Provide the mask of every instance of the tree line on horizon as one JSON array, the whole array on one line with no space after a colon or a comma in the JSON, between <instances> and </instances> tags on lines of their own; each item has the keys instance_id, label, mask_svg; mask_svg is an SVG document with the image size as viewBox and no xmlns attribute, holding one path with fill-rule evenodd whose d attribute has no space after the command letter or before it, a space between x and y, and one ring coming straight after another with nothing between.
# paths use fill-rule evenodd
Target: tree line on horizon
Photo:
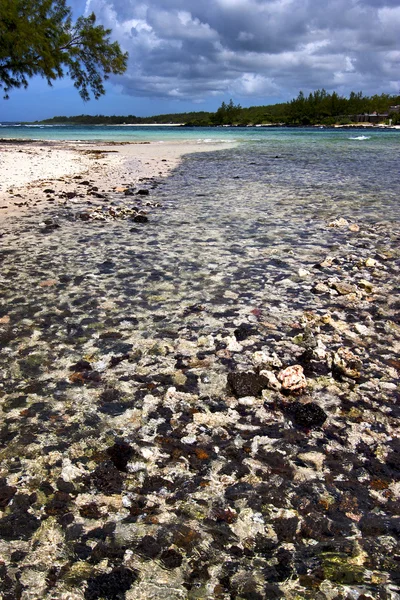
<instances>
[{"instance_id":1,"label":"tree line on horizon","mask_svg":"<svg viewBox=\"0 0 400 600\"><path fill-rule=\"evenodd\" d=\"M81 115L69 117L65 116L59 116L35 122L43 124L115 125L130 124L140 124L145 125L150 123L165 124L183 124L187 126L219 126L226 125L239 126L271 124L277 124L295 126L303 126L319 124L327 126L357 122L357 115L370 114L375 112L379 114L387 113L393 124L400 123L400 113L390 111L391 106L400 105L400 95L380 94L382 95L365 96L360 92L351 92L348 98L339 95L335 92L329 93L323 89L315 91L306 96L301 90L297 97L288 102L270 105L256 106L244 108L239 104L235 105L231 99L228 103L223 102L215 113L204 111L156 115L148 117L138 117L134 115L121 116Z\"/></svg>"}]
</instances>

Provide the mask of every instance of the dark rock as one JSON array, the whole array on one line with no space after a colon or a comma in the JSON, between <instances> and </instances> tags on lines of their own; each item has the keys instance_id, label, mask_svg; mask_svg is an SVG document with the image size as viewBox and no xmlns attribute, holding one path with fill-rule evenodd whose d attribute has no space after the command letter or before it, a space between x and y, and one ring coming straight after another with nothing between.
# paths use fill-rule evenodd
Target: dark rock
<instances>
[{"instance_id":1,"label":"dark rock","mask_svg":"<svg viewBox=\"0 0 400 600\"><path fill-rule=\"evenodd\" d=\"M115 563L116 561L121 562L123 558L126 549L122 546L118 546L114 541L109 542L103 541L99 541L93 550L90 557L90 563L98 563L105 559Z\"/></svg>"},{"instance_id":2,"label":"dark rock","mask_svg":"<svg viewBox=\"0 0 400 600\"><path fill-rule=\"evenodd\" d=\"M242 341L253 335L257 334L257 330L250 324L246 323L243 323L239 325L239 326L234 332L237 341Z\"/></svg>"},{"instance_id":3,"label":"dark rock","mask_svg":"<svg viewBox=\"0 0 400 600\"><path fill-rule=\"evenodd\" d=\"M66 514L68 511L68 505L71 500L71 498L68 493L57 491L54 495L53 499L46 505L45 510L46 514L50 516L56 516Z\"/></svg>"},{"instance_id":4,"label":"dark rock","mask_svg":"<svg viewBox=\"0 0 400 600\"><path fill-rule=\"evenodd\" d=\"M74 515L72 512L68 512L58 517L58 522L61 526L64 530L65 529L74 522Z\"/></svg>"},{"instance_id":5,"label":"dark rock","mask_svg":"<svg viewBox=\"0 0 400 600\"><path fill-rule=\"evenodd\" d=\"M384 520L379 516L372 514L368 514L363 516L359 523L360 530L361 530L364 536L370 536L375 537L387 534L388 527Z\"/></svg>"},{"instance_id":6,"label":"dark rock","mask_svg":"<svg viewBox=\"0 0 400 600\"><path fill-rule=\"evenodd\" d=\"M77 371L73 372L69 379L70 382L76 385L82 385L86 383L99 383L101 380L101 374L97 371L93 371L83 370L81 371Z\"/></svg>"},{"instance_id":7,"label":"dark rock","mask_svg":"<svg viewBox=\"0 0 400 600\"><path fill-rule=\"evenodd\" d=\"M288 411L292 417L296 425L307 428L321 427L328 416L321 407L315 403L311 402L306 404L296 402L291 404Z\"/></svg>"},{"instance_id":8,"label":"dark rock","mask_svg":"<svg viewBox=\"0 0 400 600\"><path fill-rule=\"evenodd\" d=\"M101 512L99 508L95 503L96 502L92 502L90 503L85 505L80 508L80 515L85 518L92 519L100 519L102 513Z\"/></svg>"},{"instance_id":9,"label":"dark rock","mask_svg":"<svg viewBox=\"0 0 400 600\"><path fill-rule=\"evenodd\" d=\"M124 442L117 442L111 447L107 449L107 453L115 467L120 471L126 471L126 467L134 452L132 447L128 444Z\"/></svg>"},{"instance_id":10,"label":"dark rock","mask_svg":"<svg viewBox=\"0 0 400 600\"><path fill-rule=\"evenodd\" d=\"M60 224L59 223L54 221L51 219L47 219L43 222L45 223L45 227L41 228L40 232L43 233L47 233L51 232L56 229L60 228Z\"/></svg>"},{"instance_id":11,"label":"dark rock","mask_svg":"<svg viewBox=\"0 0 400 600\"><path fill-rule=\"evenodd\" d=\"M149 220L147 216L146 215L136 214L132 219L133 222L142 223L147 223Z\"/></svg>"},{"instance_id":12,"label":"dark rock","mask_svg":"<svg viewBox=\"0 0 400 600\"><path fill-rule=\"evenodd\" d=\"M0 564L0 596L2 600L20 600L22 597L23 587L18 578L12 577L7 571L6 563L2 562Z\"/></svg>"},{"instance_id":13,"label":"dark rock","mask_svg":"<svg viewBox=\"0 0 400 600\"><path fill-rule=\"evenodd\" d=\"M88 584L84 594L85 600L123 600L127 591L128 591L137 578L137 573L124 567L117 567L114 570L107 574L103 574L89 578L87 582Z\"/></svg>"},{"instance_id":14,"label":"dark rock","mask_svg":"<svg viewBox=\"0 0 400 600\"><path fill-rule=\"evenodd\" d=\"M112 416L118 416L123 414L129 407L129 406L123 403L118 402L114 402L112 403L104 403L100 406L99 411L104 414L106 414Z\"/></svg>"},{"instance_id":15,"label":"dark rock","mask_svg":"<svg viewBox=\"0 0 400 600\"><path fill-rule=\"evenodd\" d=\"M272 523L274 529L277 535L279 541L288 542L294 542L296 537L297 526L299 522L297 517L286 519L275 519Z\"/></svg>"},{"instance_id":16,"label":"dark rock","mask_svg":"<svg viewBox=\"0 0 400 600\"><path fill-rule=\"evenodd\" d=\"M89 371L93 369L92 368L91 364L87 361L82 359L83 360L79 360L76 364L70 366L69 369L71 371L79 372L87 370Z\"/></svg>"},{"instance_id":17,"label":"dark rock","mask_svg":"<svg viewBox=\"0 0 400 600\"><path fill-rule=\"evenodd\" d=\"M117 331L107 331L103 333L98 337L102 340L115 339L121 339L122 337L122 333Z\"/></svg>"},{"instance_id":18,"label":"dark rock","mask_svg":"<svg viewBox=\"0 0 400 600\"><path fill-rule=\"evenodd\" d=\"M0 519L0 538L7 540L29 540L32 535L40 526L40 521L36 517L25 511L19 511Z\"/></svg>"},{"instance_id":19,"label":"dark rock","mask_svg":"<svg viewBox=\"0 0 400 600\"><path fill-rule=\"evenodd\" d=\"M140 189L137 191L137 195L139 195L146 196L150 194L149 190L147 189Z\"/></svg>"},{"instance_id":20,"label":"dark rock","mask_svg":"<svg viewBox=\"0 0 400 600\"><path fill-rule=\"evenodd\" d=\"M269 583L264 586L264 598L268 598L269 600L273 600L282 598L284 597L284 593L279 589L279 587Z\"/></svg>"},{"instance_id":21,"label":"dark rock","mask_svg":"<svg viewBox=\"0 0 400 600\"><path fill-rule=\"evenodd\" d=\"M104 262L97 265L98 268L100 273L108 274L113 272L114 269L116 265L113 261L109 260L104 261Z\"/></svg>"},{"instance_id":22,"label":"dark rock","mask_svg":"<svg viewBox=\"0 0 400 600\"><path fill-rule=\"evenodd\" d=\"M13 552L12 551L10 558L11 558L11 562L18 563L23 561L27 554L27 552L21 550L17 550Z\"/></svg>"},{"instance_id":23,"label":"dark rock","mask_svg":"<svg viewBox=\"0 0 400 600\"><path fill-rule=\"evenodd\" d=\"M4 509L17 492L17 488L10 486L7 485L6 481L3 477L0 481L0 509Z\"/></svg>"},{"instance_id":24,"label":"dark rock","mask_svg":"<svg viewBox=\"0 0 400 600\"><path fill-rule=\"evenodd\" d=\"M240 482L230 486L228 486L225 491L225 496L228 500L235 501L240 499L247 498L254 492L254 488L249 484L244 482Z\"/></svg>"},{"instance_id":25,"label":"dark rock","mask_svg":"<svg viewBox=\"0 0 400 600\"><path fill-rule=\"evenodd\" d=\"M92 481L96 488L106 494L110 495L122 492L123 480L118 470L111 461L106 461L98 466L92 474Z\"/></svg>"},{"instance_id":26,"label":"dark rock","mask_svg":"<svg viewBox=\"0 0 400 600\"><path fill-rule=\"evenodd\" d=\"M153 536L145 535L140 541L136 548L136 552L145 558L149 559L153 559L157 557L161 553L162 549L161 545L160 545Z\"/></svg>"},{"instance_id":27,"label":"dark rock","mask_svg":"<svg viewBox=\"0 0 400 600\"><path fill-rule=\"evenodd\" d=\"M61 477L60 476L57 480L56 485L57 483L57 488L60 492L64 492L68 494L74 493L75 492L75 488L73 484L73 483L66 481Z\"/></svg>"},{"instance_id":28,"label":"dark rock","mask_svg":"<svg viewBox=\"0 0 400 600\"><path fill-rule=\"evenodd\" d=\"M173 549L168 549L161 554L160 559L166 569L174 569L180 567L182 563L183 559L182 555Z\"/></svg>"},{"instance_id":29,"label":"dark rock","mask_svg":"<svg viewBox=\"0 0 400 600\"><path fill-rule=\"evenodd\" d=\"M122 354L117 356L113 356L111 357L109 365L111 368L116 366L122 362L129 359L131 354L127 353L126 354Z\"/></svg>"},{"instance_id":30,"label":"dark rock","mask_svg":"<svg viewBox=\"0 0 400 600\"><path fill-rule=\"evenodd\" d=\"M70 541L79 539L82 535L84 531L84 529L83 525L76 523L74 523L69 526L66 529L65 533L65 537L66 541Z\"/></svg>"},{"instance_id":31,"label":"dark rock","mask_svg":"<svg viewBox=\"0 0 400 600\"><path fill-rule=\"evenodd\" d=\"M232 391L236 397L254 396L258 396L264 388L266 388L268 384L268 380L267 378L252 372L232 372L228 374L228 384Z\"/></svg>"}]
</instances>

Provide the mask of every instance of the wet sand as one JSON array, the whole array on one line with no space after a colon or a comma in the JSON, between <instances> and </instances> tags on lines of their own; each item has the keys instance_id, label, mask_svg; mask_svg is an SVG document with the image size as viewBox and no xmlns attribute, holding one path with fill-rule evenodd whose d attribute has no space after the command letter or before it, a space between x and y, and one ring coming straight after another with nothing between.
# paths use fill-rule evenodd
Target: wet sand
<instances>
[{"instance_id":1,"label":"wet sand","mask_svg":"<svg viewBox=\"0 0 400 600\"><path fill-rule=\"evenodd\" d=\"M135 184L144 179L167 176L185 154L217 150L221 145L209 143L206 147L195 142L169 142L159 143L139 142L119 144L110 142L96 143L53 141L16 140L0 140L0 221L9 216L25 214L34 208L43 208L48 202L45 190L50 188L56 196L64 190L66 185L71 185L78 175L90 177L92 185L102 189Z\"/></svg>"}]
</instances>

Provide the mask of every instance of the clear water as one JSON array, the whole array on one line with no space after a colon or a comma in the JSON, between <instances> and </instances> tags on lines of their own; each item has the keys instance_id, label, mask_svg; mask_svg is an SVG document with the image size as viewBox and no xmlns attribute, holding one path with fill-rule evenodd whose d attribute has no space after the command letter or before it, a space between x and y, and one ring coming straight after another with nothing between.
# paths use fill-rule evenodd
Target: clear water
<instances>
[{"instance_id":1,"label":"clear water","mask_svg":"<svg viewBox=\"0 0 400 600\"><path fill-rule=\"evenodd\" d=\"M363 534L357 522L363 514L377 514L389 522L394 506L396 415L394 366L399 364L398 298L400 231L399 131L362 132L315 130L189 130L141 131L118 128L118 135L154 136L157 141L192 135L192 139L235 139L241 143L213 152L190 154L168 178L151 188L149 197L162 205L150 210L148 224L128 221L84 222L74 216L80 208L51 208L4 224L0 253L0 406L4 420L0 432L1 470L33 497L42 481L56 490L62 465L70 463L83 475L73 475L73 489L107 509L104 518L82 519L73 496L58 508L43 492L29 510L39 519L45 514L72 515L73 524L54 541L44 535L32 543L24 529L33 519L16 501L7 511L21 511L10 534L10 517L0 518L0 530L13 540L3 545L8 566L14 549L27 549L22 569L35 565L23 581L27 592L42 598L66 597L87 587L87 572L64 581L63 571L47 571L52 563L93 564L97 568L95 549L86 563L79 562L77 546L91 549L88 532L108 523L118 545L133 548L132 566L141 576L131 595L154 598L154 580L160 588L157 598L215 598L213 592L225 565L235 564L259 582L259 597L272 597L262 582L278 582L281 587L298 585L298 597L315 598L315 589L303 591L294 567L279 552L288 548L305 573L316 569L318 585L322 552L333 560L359 548L368 559L365 585L350 588L376 598L398 598L389 589L398 590L390 535ZM236 422L228 409L227 372L253 369L253 352L262 348L278 353L286 367L304 350L294 343L304 317L329 313L344 327L338 331L315 324L311 336L320 336L330 353L342 345L354 347L363 361L363 385L310 376L309 397L329 415L323 430L295 430L280 403L235 404ZM146 451L146 470L123 475L122 493L129 507L111 504L113 489L97 475L97 463L118 438ZM183 589L184 568L161 573L158 563L135 555L137 541L150 533L167 549L173 539L196 540L178 551L199 568L199 579ZM299 468L299 450L325 454L331 461L309 481L293 480L292 468ZM226 521L209 526L204 518L217 502L244 515L236 542ZM352 283L359 292L355 303L340 296L313 293L313 285L331 278ZM268 543L271 537L264 523L284 533L275 551L252 545L259 533ZM293 516L278 517L284 506L308 526L292 539L285 535ZM135 497L148 499L147 471L157 478L148 509L137 509ZM243 323L256 329L254 336L235 347L235 332ZM327 226L337 216L359 225L359 232ZM108 203L130 205L138 201L107 189ZM83 358L94 366L87 379L70 369ZM58 216L61 227L43 235L40 221ZM173 419L164 418L171 385L185 394L172 397ZM236 558L233 542L252 549L253 558ZM367 278L378 291L371 297L356 285ZM332 268L315 268L328 254L337 258ZM354 328L361 323L372 333L361 341ZM289 565L287 570L271 571L278 558ZM182 444L185 462L177 459L174 442ZM368 257L379 259L377 270L364 266ZM257 435L262 446L246 453ZM371 573L382 577L383 584L370 583ZM242 473L250 455L251 477ZM321 521L332 523L332 532L320 527ZM207 568L211 566L215 582L209 584ZM325 498L336 499L330 513ZM79 139L92 134L74 130ZM47 129L37 132L50 137L55 133ZM196 444L187 443L194 430ZM79 188L74 180L65 190ZM194 424L194 413L205 419ZM299 268L310 271L304 279ZM240 597L234 592L219 597Z\"/></svg>"},{"instance_id":2,"label":"clear water","mask_svg":"<svg viewBox=\"0 0 400 600\"><path fill-rule=\"evenodd\" d=\"M37 243L37 230L28 228L22 247L18 237L13 257L14 264L21 260L16 277L24 289L25 303L37 302L29 273L39 272L55 278L72 273L85 276L85 299L79 306L79 313L87 312L93 314L99 297L117 299L117 315L132 311L138 316L141 330L155 323L155 335L168 324L179 321L184 306L205 302L220 303L226 290L231 290L249 305L268 305L272 302L305 308L313 297L306 288L300 295L296 278L299 267L307 268L330 252L341 247L355 252L357 239L349 239L347 234L327 226L335 217L343 217L362 226L386 222L388 241L396 235L400 215L398 165L400 133L395 131L372 131L358 139L360 133L339 130L235 129L188 130L163 128L163 138L192 136L198 139L231 138L242 142L232 148L226 147L215 153L195 154L186 158L179 168L151 196L162 203L162 208L152 212L149 225L133 228L130 221L82 224L70 219L70 211L65 212L61 229ZM120 135L159 136L158 128L116 128ZM283 291L275 286L278 280L292 278ZM108 194L111 201L121 203L121 194ZM113 264L103 272L100 265L109 259ZM112 128L85 128L87 136L92 129L112 132ZM31 217L32 224L42 219L43 214ZM49 302L53 302L54 291L49 289ZM49 128L43 135L51 135Z\"/></svg>"}]
</instances>

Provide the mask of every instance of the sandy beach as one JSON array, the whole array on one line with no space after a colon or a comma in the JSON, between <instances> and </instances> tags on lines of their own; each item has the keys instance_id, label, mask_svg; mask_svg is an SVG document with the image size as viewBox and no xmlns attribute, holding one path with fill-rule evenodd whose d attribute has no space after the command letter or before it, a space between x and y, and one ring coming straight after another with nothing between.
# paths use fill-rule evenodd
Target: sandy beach
<instances>
[{"instance_id":1,"label":"sandy beach","mask_svg":"<svg viewBox=\"0 0 400 600\"><path fill-rule=\"evenodd\" d=\"M0 140L0 219L25 213L34 207L40 209L45 207L48 203L65 202L65 198L60 199L59 195L68 187L68 192L72 192L78 181L73 177L82 176L90 177L91 184L103 191L123 186L136 184L142 180L167 176L174 169L185 154L217 150L221 145L211 143L200 147L197 142L116 143L97 143L21 140ZM47 197L45 190L52 189L51 199Z\"/></svg>"}]
</instances>

